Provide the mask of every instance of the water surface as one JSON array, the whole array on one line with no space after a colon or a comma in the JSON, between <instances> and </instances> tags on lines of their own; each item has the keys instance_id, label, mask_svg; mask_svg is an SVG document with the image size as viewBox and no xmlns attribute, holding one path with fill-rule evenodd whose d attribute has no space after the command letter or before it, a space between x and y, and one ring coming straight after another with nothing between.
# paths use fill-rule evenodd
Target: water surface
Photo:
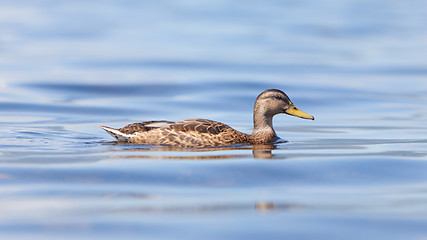
<instances>
[{"instance_id":1,"label":"water surface","mask_svg":"<svg viewBox=\"0 0 427 240\"><path fill-rule=\"evenodd\" d=\"M93 1L28 1L0 2L0 235L4 239L89 239L121 238L132 239L242 239L427 239L427 133L426 32L426 4L420 0L407 3L399 1L284 1L268 2L246 1L186 1L178 3L167 1ZM141 145L118 144L98 126L121 127L129 123L148 120L179 120L198 117L221 121L243 132L251 133L253 104L257 95L266 88L283 89L300 109L317 117L314 122L283 115L275 116L274 126L283 143L261 146L240 146L194 149L161 148Z\"/></svg>"}]
</instances>

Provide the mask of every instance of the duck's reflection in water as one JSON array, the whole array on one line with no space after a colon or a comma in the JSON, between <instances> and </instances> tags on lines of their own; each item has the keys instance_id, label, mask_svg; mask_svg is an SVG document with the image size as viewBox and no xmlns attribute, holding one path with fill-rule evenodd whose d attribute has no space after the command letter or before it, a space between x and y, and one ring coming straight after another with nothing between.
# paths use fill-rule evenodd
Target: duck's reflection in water
<instances>
[{"instance_id":1,"label":"duck's reflection in water","mask_svg":"<svg viewBox=\"0 0 427 240\"><path fill-rule=\"evenodd\" d=\"M272 151L277 148L276 144L248 145L243 144L230 146L218 147L190 148L181 148L166 146L155 147L151 146L123 144L114 142L113 145L122 145L123 148L116 150L125 153L137 153L139 154L120 155L112 156L115 158L124 158L147 159L161 159L192 160L209 160L232 159L252 157L258 159L271 159L275 157ZM252 156L246 153L250 150L252 150ZM152 153L157 152L156 155ZM188 154L182 154L184 153L190 153ZM198 153L204 153L202 154L196 154Z\"/></svg>"},{"instance_id":2,"label":"duck's reflection in water","mask_svg":"<svg viewBox=\"0 0 427 240\"><path fill-rule=\"evenodd\" d=\"M253 210L261 212L286 211L302 211L313 207L314 206L290 202L274 202L256 201L252 203L248 202L235 203L209 203L187 204L183 203L167 204L165 205L158 199L154 201L160 201L159 204L145 204L146 199L139 199L141 202L135 206L127 207L105 208L100 208L93 211L105 213L110 212L117 214L188 214L214 212L230 212L253 211Z\"/></svg>"},{"instance_id":3,"label":"duck's reflection in water","mask_svg":"<svg viewBox=\"0 0 427 240\"><path fill-rule=\"evenodd\" d=\"M254 158L261 159L269 159L273 158L272 150L276 149L276 145L274 144L264 144L262 145L253 145L252 152Z\"/></svg>"}]
</instances>

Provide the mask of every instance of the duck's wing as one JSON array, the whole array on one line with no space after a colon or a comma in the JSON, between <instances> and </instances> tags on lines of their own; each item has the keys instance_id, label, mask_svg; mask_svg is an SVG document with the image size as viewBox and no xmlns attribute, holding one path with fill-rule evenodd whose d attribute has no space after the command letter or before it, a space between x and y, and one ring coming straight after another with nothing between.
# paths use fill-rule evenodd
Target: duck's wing
<instances>
[{"instance_id":1,"label":"duck's wing","mask_svg":"<svg viewBox=\"0 0 427 240\"><path fill-rule=\"evenodd\" d=\"M190 119L177 122L163 121L154 121L131 124L119 129L114 129L107 127L100 127L102 128L119 141L140 143L147 144L162 144L169 145L192 146L210 146L225 145L244 142L247 140L246 134L237 131L225 124L218 122L205 119Z\"/></svg>"},{"instance_id":2,"label":"duck's wing","mask_svg":"<svg viewBox=\"0 0 427 240\"><path fill-rule=\"evenodd\" d=\"M169 128L176 131L181 132L189 132L191 131L199 133L203 133L212 134L214 135L219 134L228 130L232 130L232 128L225 124L215 121L204 119L188 119L190 120L185 120L177 122L174 123L169 125Z\"/></svg>"},{"instance_id":3,"label":"duck's wing","mask_svg":"<svg viewBox=\"0 0 427 240\"><path fill-rule=\"evenodd\" d=\"M172 125L176 123L175 122L169 121L146 121L148 122L144 122L131 124L119 129L119 131L120 131L127 134L133 134L137 132L142 132L149 131L153 129L160 128L168 128Z\"/></svg>"},{"instance_id":4,"label":"duck's wing","mask_svg":"<svg viewBox=\"0 0 427 240\"><path fill-rule=\"evenodd\" d=\"M133 137L134 137L136 133L145 132L149 131L153 129L162 128L170 128L168 127L176 122L166 121L148 121L146 122L136 123L130 124L126 126L119 129L116 129L104 126L101 126L101 128L108 132L111 135L119 141L128 141Z\"/></svg>"}]
</instances>

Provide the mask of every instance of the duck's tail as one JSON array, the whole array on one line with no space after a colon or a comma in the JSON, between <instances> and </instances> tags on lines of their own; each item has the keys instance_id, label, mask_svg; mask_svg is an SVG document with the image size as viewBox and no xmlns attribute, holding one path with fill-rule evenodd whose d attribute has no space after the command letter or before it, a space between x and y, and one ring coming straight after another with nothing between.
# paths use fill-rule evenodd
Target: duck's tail
<instances>
[{"instance_id":1,"label":"duck's tail","mask_svg":"<svg viewBox=\"0 0 427 240\"><path fill-rule=\"evenodd\" d=\"M103 126L101 126L99 127L103 129L116 139L121 142L128 142L133 135L127 134L126 134L122 132L117 129L114 129L109 127Z\"/></svg>"}]
</instances>

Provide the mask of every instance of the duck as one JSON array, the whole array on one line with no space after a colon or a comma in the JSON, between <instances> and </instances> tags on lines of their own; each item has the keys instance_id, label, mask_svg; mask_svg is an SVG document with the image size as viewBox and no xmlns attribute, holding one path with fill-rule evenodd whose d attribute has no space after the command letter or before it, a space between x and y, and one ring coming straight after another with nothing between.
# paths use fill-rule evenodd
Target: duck
<instances>
[{"instance_id":1,"label":"duck","mask_svg":"<svg viewBox=\"0 0 427 240\"><path fill-rule=\"evenodd\" d=\"M102 126L101 127L119 142L148 145L167 146L188 148L199 147L213 147L243 144L257 145L258 144L270 144L280 140L274 129L272 120L275 115L283 113L305 119L314 120L314 117L298 109L284 92L278 89L267 89L257 96L255 102L253 112L253 131L249 134L241 132L221 122L205 119L189 119L176 122L170 121L148 121L130 124L118 129Z\"/></svg>"}]
</instances>

